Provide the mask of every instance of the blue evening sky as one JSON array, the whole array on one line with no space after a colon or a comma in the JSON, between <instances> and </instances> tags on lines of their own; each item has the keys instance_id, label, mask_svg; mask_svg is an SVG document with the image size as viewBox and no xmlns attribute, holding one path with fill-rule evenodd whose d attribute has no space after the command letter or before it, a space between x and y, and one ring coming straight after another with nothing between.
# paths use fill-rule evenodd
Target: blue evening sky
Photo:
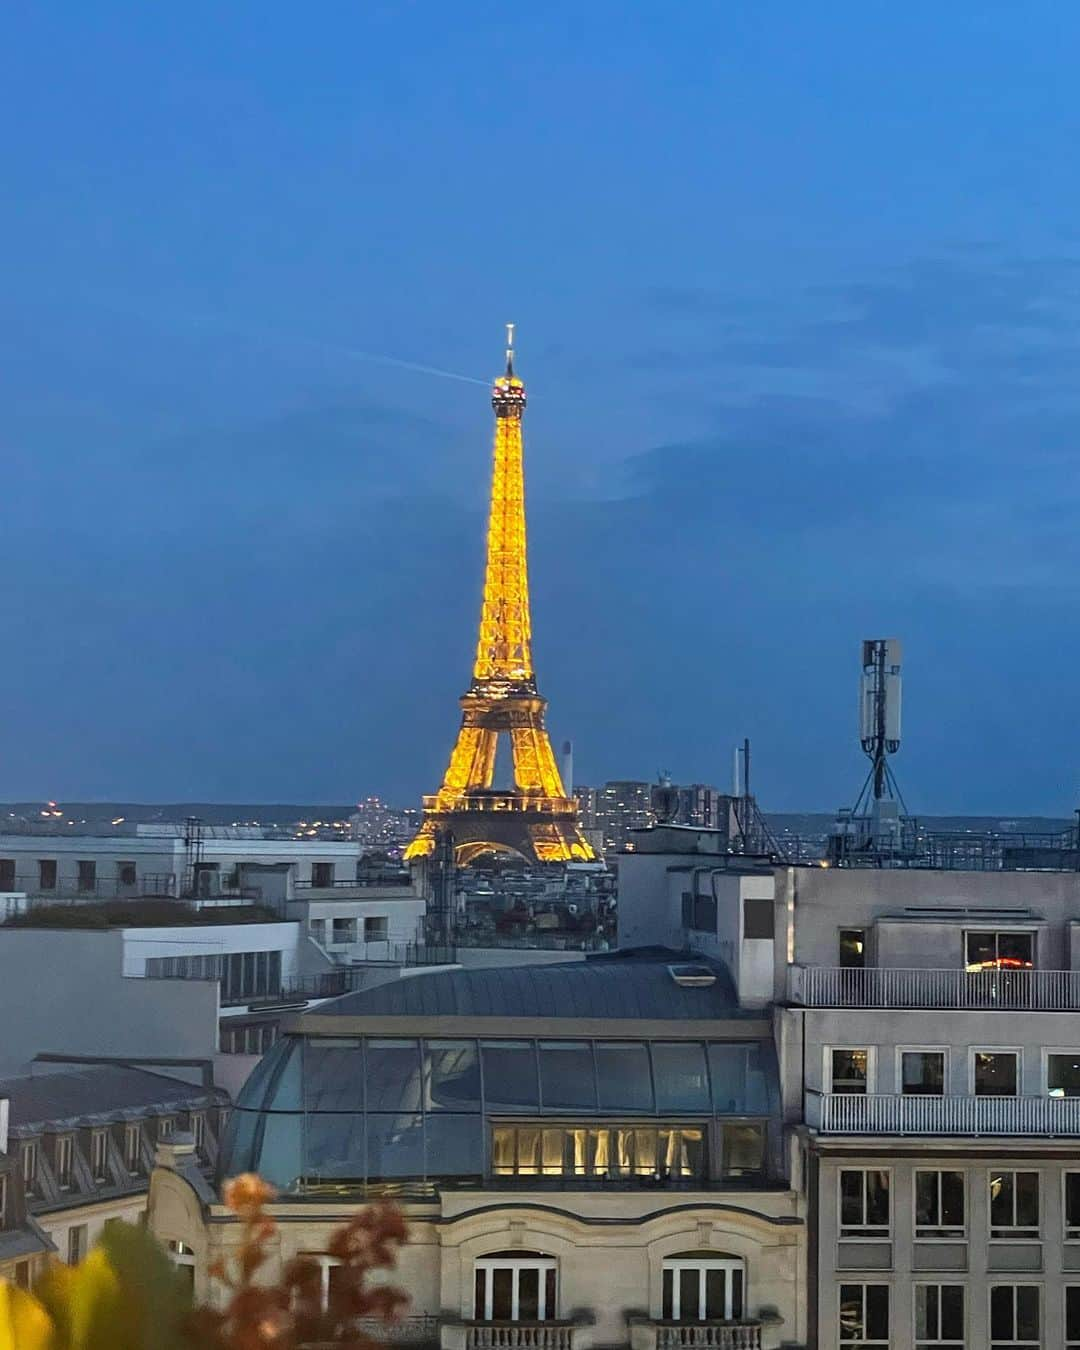
<instances>
[{"instance_id":1,"label":"blue evening sky","mask_svg":"<svg viewBox=\"0 0 1080 1350\"><path fill-rule=\"evenodd\" d=\"M554 738L574 737L579 781L655 775L727 783L733 742L752 736L760 797L772 809L831 809L854 796L863 771L854 733L858 640L899 635L906 654L905 742L895 768L914 811L1069 812L1080 797L1078 463L1080 422L1080 106L1076 76L1080 7L1055 3L726 3L452 4L402 0L161 4L49 0L7 9L3 22L0 433L4 470L0 796L343 801L373 792L405 804L437 785L469 676L479 595L491 415L485 385L405 368L408 361L486 382L498 369L504 320L519 324L519 367L530 389L527 435L536 655Z\"/></svg>"}]
</instances>

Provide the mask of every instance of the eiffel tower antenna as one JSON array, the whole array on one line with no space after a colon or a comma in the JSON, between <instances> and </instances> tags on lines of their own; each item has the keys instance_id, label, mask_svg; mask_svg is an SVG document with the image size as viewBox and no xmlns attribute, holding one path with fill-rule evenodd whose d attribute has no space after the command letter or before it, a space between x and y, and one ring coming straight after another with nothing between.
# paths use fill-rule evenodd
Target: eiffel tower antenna
<instances>
[{"instance_id":1,"label":"eiffel tower antenna","mask_svg":"<svg viewBox=\"0 0 1080 1350\"><path fill-rule=\"evenodd\" d=\"M538 693L532 656L527 562L522 423L526 400L525 383L513 372L514 324L507 324L506 373L495 380L492 391L495 431L484 587L472 682L461 699L462 721L439 792L424 798L421 828L404 853L407 860L431 855L441 832L448 831L454 840L456 862L464 864L485 851L511 851L537 863L594 859L594 853L579 829L577 804L563 786L544 720L547 703ZM493 788L498 740L509 735L513 766L513 786L506 791Z\"/></svg>"}]
</instances>

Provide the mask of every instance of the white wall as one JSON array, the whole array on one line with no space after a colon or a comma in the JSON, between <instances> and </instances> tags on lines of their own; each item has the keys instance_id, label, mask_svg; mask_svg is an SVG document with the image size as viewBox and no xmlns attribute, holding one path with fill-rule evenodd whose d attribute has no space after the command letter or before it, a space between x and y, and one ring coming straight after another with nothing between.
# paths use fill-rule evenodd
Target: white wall
<instances>
[{"instance_id":1,"label":"white wall","mask_svg":"<svg viewBox=\"0 0 1080 1350\"><path fill-rule=\"evenodd\" d=\"M193 955L222 955L244 952L282 951L282 978L293 978L298 972L297 948L300 936L298 923L290 921L279 922L200 925L178 925L171 927L126 928L122 930L123 946L122 973L128 976L144 975L147 958Z\"/></svg>"},{"instance_id":2,"label":"white wall","mask_svg":"<svg viewBox=\"0 0 1080 1350\"><path fill-rule=\"evenodd\" d=\"M0 928L0 1073L14 1074L39 1052L170 1057L212 1057L217 1047L218 988L215 982L123 978L122 971L123 934L119 931L88 931Z\"/></svg>"}]
</instances>

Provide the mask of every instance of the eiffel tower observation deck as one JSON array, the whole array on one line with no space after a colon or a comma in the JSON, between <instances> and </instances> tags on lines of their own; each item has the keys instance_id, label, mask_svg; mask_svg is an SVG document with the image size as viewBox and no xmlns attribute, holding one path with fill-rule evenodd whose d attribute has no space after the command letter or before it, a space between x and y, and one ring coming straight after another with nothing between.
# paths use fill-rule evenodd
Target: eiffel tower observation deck
<instances>
[{"instance_id":1,"label":"eiffel tower observation deck","mask_svg":"<svg viewBox=\"0 0 1080 1350\"><path fill-rule=\"evenodd\" d=\"M496 419L486 565L479 635L471 685L461 699L462 721L443 781L436 794L424 797L421 828L404 853L407 860L431 855L438 841L448 835L457 861L464 864L486 851L513 852L533 862L591 861L595 855L579 829L577 801L566 795L544 721L546 702L538 693L532 657L525 518L522 422L526 401L525 386L513 370L513 325L509 325L505 373L494 381L492 403ZM514 786L502 790L493 786L499 737L509 736Z\"/></svg>"}]
</instances>

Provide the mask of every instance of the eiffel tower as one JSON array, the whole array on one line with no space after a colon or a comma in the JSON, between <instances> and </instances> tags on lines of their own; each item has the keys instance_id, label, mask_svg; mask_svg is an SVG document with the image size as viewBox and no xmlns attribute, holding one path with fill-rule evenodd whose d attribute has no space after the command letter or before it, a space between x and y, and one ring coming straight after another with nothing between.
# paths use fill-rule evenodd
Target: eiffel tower
<instances>
[{"instance_id":1,"label":"eiffel tower","mask_svg":"<svg viewBox=\"0 0 1080 1350\"><path fill-rule=\"evenodd\" d=\"M485 578L479 635L471 685L461 699L462 722L443 781L436 795L424 797L421 828L404 853L407 860L431 855L439 838L449 835L457 862L463 864L488 851L512 851L535 863L593 859L595 855L579 829L577 802L566 795L543 719L547 703L538 693L532 659L526 547L522 423L526 401L525 386L513 369L513 325L509 325L505 374L494 380L492 402L496 421ZM499 736L509 735L515 785L506 791L493 787Z\"/></svg>"}]
</instances>

